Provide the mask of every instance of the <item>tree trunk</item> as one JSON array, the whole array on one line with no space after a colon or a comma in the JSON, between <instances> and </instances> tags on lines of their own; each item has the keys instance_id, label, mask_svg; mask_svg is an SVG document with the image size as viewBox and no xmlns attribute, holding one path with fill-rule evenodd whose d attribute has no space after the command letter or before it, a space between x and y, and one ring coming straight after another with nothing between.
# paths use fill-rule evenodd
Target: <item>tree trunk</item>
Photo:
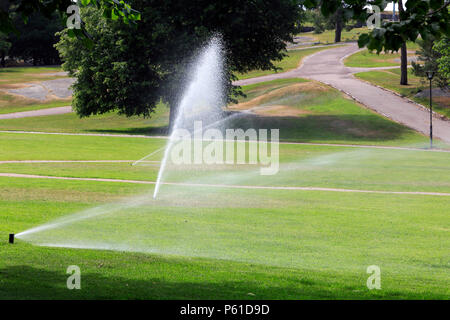
<instances>
[{"instance_id":1,"label":"tree trunk","mask_svg":"<svg viewBox=\"0 0 450 320\"><path fill-rule=\"evenodd\" d=\"M403 43L401 49L401 75L400 84L403 85L408 85L408 79L407 72L408 74L407 59L407 50L406 43Z\"/></svg>"},{"instance_id":2,"label":"tree trunk","mask_svg":"<svg viewBox=\"0 0 450 320\"><path fill-rule=\"evenodd\" d=\"M407 65L407 51L406 42L404 42L401 47L401 74L400 85L408 85L408 78L407 74L408 70ZM398 4L399 16L401 16L401 15L404 10L403 5L403 1L399 0Z\"/></svg>"},{"instance_id":3,"label":"tree trunk","mask_svg":"<svg viewBox=\"0 0 450 320\"><path fill-rule=\"evenodd\" d=\"M5 52L2 52L1 55L1 61L0 63L3 68L6 67L5 58Z\"/></svg>"},{"instance_id":4,"label":"tree trunk","mask_svg":"<svg viewBox=\"0 0 450 320\"><path fill-rule=\"evenodd\" d=\"M336 13L336 19L335 38L335 43L341 42L341 36L343 25L342 8L339 8Z\"/></svg>"}]
</instances>

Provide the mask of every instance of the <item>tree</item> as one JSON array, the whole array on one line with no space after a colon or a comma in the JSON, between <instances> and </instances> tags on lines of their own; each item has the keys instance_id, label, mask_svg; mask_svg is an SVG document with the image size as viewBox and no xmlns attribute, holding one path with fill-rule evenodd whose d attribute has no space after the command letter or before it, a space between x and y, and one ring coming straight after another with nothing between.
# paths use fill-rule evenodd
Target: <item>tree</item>
<instances>
[{"instance_id":1,"label":"tree","mask_svg":"<svg viewBox=\"0 0 450 320\"><path fill-rule=\"evenodd\" d=\"M404 39L401 45L401 72L400 85L408 85L408 76L407 55L407 49L406 42ZM404 12L403 2L404 1L400 0L398 2L400 21L402 21L405 15Z\"/></svg>"},{"instance_id":2,"label":"tree","mask_svg":"<svg viewBox=\"0 0 450 320\"><path fill-rule=\"evenodd\" d=\"M3 67L5 67L6 63L5 62L5 58L11 46L11 44L8 40L8 36L0 32L0 65Z\"/></svg>"},{"instance_id":3,"label":"tree","mask_svg":"<svg viewBox=\"0 0 450 320\"><path fill-rule=\"evenodd\" d=\"M438 65L437 66L437 70L441 78L445 79L446 83L446 89L450 88L449 87L450 81L450 37L444 37L438 42L434 45L433 49L440 54L440 57L436 60Z\"/></svg>"},{"instance_id":4,"label":"tree","mask_svg":"<svg viewBox=\"0 0 450 320\"><path fill-rule=\"evenodd\" d=\"M343 13L343 9L342 4L338 6L338 7L335 14L335 43L337 43L341 42L341 37L344 21Z\"/></svg>"},{"instance_id":5,"label":"tree","mask_svg":"<svg viewBox=\"0 0 450 320\"><path fill-rule=\"evenodd\" d=\"M402 0L394 0L393 3L399 3L399 10L400 21L383 21L380 27L374 28L371 32L360 35L358 42L360 48L366 46L370 50L376 50L378 54L382 51L398 51L400 48L402 53L401 64L401 84L407 84L407 58L406 41L416 41L419 36L423 39L434 37L438 39L443 35L450 36L450 16L448 8L450 4L449 0L408 0L404 9L402 4ZM321 8L322 12L325 16L330 16L336 13L342 3L344 15L359 21L366 21L370 14L366 10L367 6L372 5L377 5L382 11L386 6L387 2L383 0L375 0L371 1L363 0L306 0L304 5L311 6L316 6L322 4Z\"/></svg>"},{"instance_id":6,"label":"tree","mask_svg":"<svg viewBox=\"0 0 450 320\"><path fill-rule=\"evenodd\" d=\"M73 106L80 116L87 116L115 110L128 116L135 115L149 116L161 98L171 106L171 120L175 113L179 98L178 94L189 62L188 58L214 33L221 32L227 52L228 87L231 99L234 92L231 85L232 72L246 72L250 70L275 68L272 61L284 58L283 49L297 31L298 16L301 9L295 1L288 0L268 1L264 0L244 1L239 0L223 1L194 0L187 3L177 0L132 0L131 4L142 13L142 21L134 26L102 18L100 13L94 9L82 10L82 17L86 24L86 30L91 36L94 44L92 48L83 47L79 39L67 37L67 30L62 33L61 41L57 46L65 62L62 67L75 77Z\"/></svg>"},{"instance_id":7,"label":"tree","mask_svg":"<svg viewBox=\"0 0 450 320\"><path fill-rule=\"evenodd\" d=\"M326 28L325 23L326 25L326 22L325 17L321 14L320 10L314 10L313 13L313 19L314 33L319 34L324 32Z\"/></svg>"},{"instance_id":8,"label":"tree","mask_svg":"<svg viewBox=\"0 0 450 320\"><path fill-rule=\"evenodd\" d=\"M377 52L388 51L398 51L404 41L415 41L419 36L423 39L433 36L439 38L443 35L450 36L450 15L448 8L450 5L450 1L446 0L408 0L405 5L405 9L402 14L401 21L383 21L380 27L374 29L368 33L361 34L358 41L359 46L363 47L367 46L369 50L376 50ZM338 5L341 1L345 4L343 10L345 15L357 21L365 22L372 14L367 12L367 6L372 5L377 5L382 11L386 6L387 2L383 0L305 0L303 3L307 8L316 7L322 3L321 10L326 17L333 15L337 11Z\"/></svg>"},{"instance_id":9,"label":"tree","mask_svg":"<svg viewBox=\"0 0 450 320\"><path fill-rule=\"evenodd\" d=\"M421 63L412 62L413 72L416 76L427 78L426 71L431 70L436 71L433 81L440 87L444 89L449 87L450 79L450 53L449 49L450 45L448 38L444 37L441 41L437 42L433 39L421 40L419 41L420 49L415 53L418 55L418 59Z\"/></svg>"},{"instance_id":10,"label":"tree","mask_svg":"<svg viewBox=\"0 0 450 320\"><path fill-rule=\"evenodd\" d=\"M32 60L33 65L40 65L45 64L47 65L60 63L58 52L54 47L58 39L55 35L55 33L62 30L63 28L61 21L56 13L49 19L39 13L34 13L29 18L26 25L19 16L15 18L15 25L20 34L20 35L11 34L10 38L11 44L10 56L13 57L25 60Z\"/></svg>"},{"instance_id":11,"label":"tree","mask_svg":"<svg viewBox=\"0 0 450 320\"><path fill-rule=\"evenodd\" d=\"M126 1L122 0L31 0L3 0L0 4L0 32L7 34L14 33L17 35L21 34L17 27L16 17L22 18L23 22L27 23L28 19L34 14L39 13L50 19L56 12L63 21L67 21L69 15L67 11L69 7L75 4L78 6L93 6L102 11L104 16L110 19L116 20L120 20L126 23L133 22L140 20L140 13L132 8ZM83 21L80 28L71 29L68 35L81 39L86 46L91 46L92 42L89 35L86 31Z\"/></svg>"}]
</instances>

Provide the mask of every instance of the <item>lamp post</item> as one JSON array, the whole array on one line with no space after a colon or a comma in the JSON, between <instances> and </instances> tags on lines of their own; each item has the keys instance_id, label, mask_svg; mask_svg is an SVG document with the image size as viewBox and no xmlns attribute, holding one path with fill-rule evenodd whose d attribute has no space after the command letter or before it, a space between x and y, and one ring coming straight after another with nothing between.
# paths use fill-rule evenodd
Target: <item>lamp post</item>
<instances>
[{"instance_id":1,"label":"lamp post","mask_svg":"<svg viewBox=\"0 0 450 320\"><path fill-rule=\"evenodd\" d=\"M430 93L430 148L431 150L433 146L432 143L433 136L432 129L432 91L432 80L434 76L435 72L431 70L430 71L426 71L427 78L429 79L430 83L430 90L429 95Z\"/></svg>"}]
</instances>

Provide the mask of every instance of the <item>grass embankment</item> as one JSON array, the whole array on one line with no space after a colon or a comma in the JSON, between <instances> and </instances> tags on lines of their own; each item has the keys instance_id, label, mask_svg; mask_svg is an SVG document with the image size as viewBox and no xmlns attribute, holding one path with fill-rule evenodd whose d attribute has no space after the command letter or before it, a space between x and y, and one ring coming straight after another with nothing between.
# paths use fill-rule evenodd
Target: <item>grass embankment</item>
<instances>
[{"instance_id":1,"label":"grass embankment","mask_svg":"<svg viewBox=\"0 0 450 320\"><path fill-rule=\"evenodd\" d=\"M159 104L152 115L150 119L135 116L131 117L121 116L114 113L110 113L83 118L79 118L76 114L72 113L59 115L32 117L17 119L0 120L0 130L21 130L51 132L75 132L80 133L84 132L99 133L117 133L140 134L165 134L169 116L169 109L164 104Z\"/></svg>"},{"instance_id":2,"label":"grass embankment","mask_svg":"<svg viewBox=\"0 0 450 320\"><path fill-rule=\"evenodd\" d=\"M287 52L287 56L280 61L274 62L274 64L279 70L275 72L274 70L256 70L243 74L237 74L238 80L253 78L271 74L285 72L296 68L300 66L303 59L307 56L323 50L330 49L326 47L322 47L320 48L294 49ZM335 49L335 46L331 47Z\"/></svg>"},{"instance_id":3,"label":"grass embankment","mask_svg":"<svg viewBox=\"0 0 450 320\"><path fill-rule=\"evenodd\" d=\"M333 30L327 30L322 33L318 34L312 32L304 33L299 34L302 35L314 38L314 41L321 44L329 44L334 43L335 37L335 31ZM361 28L355 28L349 31L345 30L346 29L342 30L341 39L342 42L355 41L359 40L358 39L360 34L367 33L368 29L365 27Z\"/></svg>"},{"instance_id":4,"label":"grass embankment","mask_svg":"<svg viewBox=\"0 0 450 320\"><path fill-rule=\"evenodd\" d=\"M336 90L320 83L303 80L285 79L243 87L248 97L240 100L240 104L230 106L230 110L251 110L260 116L236 120L235 126L245 128L258 127L267 128L281 128L280 133L281 140L292 141L342 143L399 145L410 144L421 144L426 142L426 138L412 130L385 118L363 107Z\"/></svg>"},{"instance_id":5,"label":"grass embankment","mask_svg":"<svg viewBox=\"0 0 450 320\"><path fill-rule=\"evenodd\" d=\"M27 111L71 105L71 99L52 99L44 102L33 99L29 99L19 95L11 94L7 93L6 90L19 88L30 83L64 78L67 76L54 75L54 74L63 70L59 67L13 67L9 68L0 68L0 114Z\"/></svg>"},{"instance_id":6,"label":"grass embankment","mask_svg":"<svg viewBox=\"0 0 450 320\"><path fill-rule=\"evenodd\" d=\"M400 84L400 69L392 69L388 70L382 70L359 73L355 74L356 77L396 92L421 104L429 108L429 98L416 97L416 94L420 91L428 90L429 86L430 85L421 78L414 75L410 69L408 72L408 80L409 84L405 86ZM449 118L450 118L450 97L433 97L433 110Z\"/></svg>"},{"instance_id":7,"label":"grass embankment","mask_svg":"<svg viewBox=\"0 0 450 320\"><path fill-rule=\"evenodd\" d=\"M363 50L352 55L345 59L344 64L349 67L361 67L368 68L377 67L381 67L400 66L400 53L387 53L383 52L379 54L367 50ZM408 57L412 57L415 56L414 52L408 51Z\"/></svg>"}]
</instances>

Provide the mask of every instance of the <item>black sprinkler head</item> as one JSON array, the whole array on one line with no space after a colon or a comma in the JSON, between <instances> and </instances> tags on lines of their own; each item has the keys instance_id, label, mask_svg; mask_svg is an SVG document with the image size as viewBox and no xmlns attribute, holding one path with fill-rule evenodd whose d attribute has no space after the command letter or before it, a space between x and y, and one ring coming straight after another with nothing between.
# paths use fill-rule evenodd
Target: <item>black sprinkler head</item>
<instances>
[{"instance_id":1,"label":"black sprinkler head","mask_svg":"<svg viewBox=\"0 0 450 320\"><path fill-rule=\"evenodd\" d=\"M14 234L12 233L10 234L9 235L9 243L12 244L14 243Z\"/></svg>"}]
</instances>

